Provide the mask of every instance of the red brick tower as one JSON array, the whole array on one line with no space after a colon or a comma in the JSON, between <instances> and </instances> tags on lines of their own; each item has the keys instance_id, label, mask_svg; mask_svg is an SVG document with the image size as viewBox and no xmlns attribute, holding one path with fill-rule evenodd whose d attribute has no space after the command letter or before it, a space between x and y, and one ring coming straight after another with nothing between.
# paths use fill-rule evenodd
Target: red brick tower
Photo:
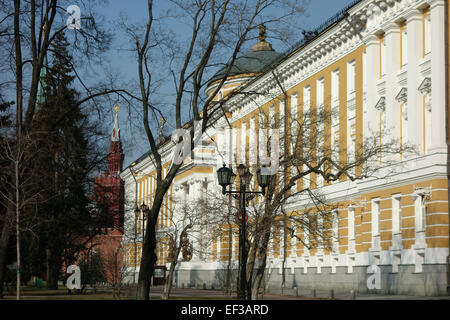
<instances>
[{"instance_id":1,"label":"red brick tower","mask_svg":"<svg viewBox=\"0 0 450 320\"><path fill-rule=\"evenodd\" d=\"M108 172L104 173L95 179L95 186L97 203L99 206L99 212L102 212L99 218L99 223L103 231L101 235L96 236L94 240L95 246L95 250L101 253L109 282L115 278L118 282L118 278L117 270L120 270L121 256L120 247L124 230L124 184L119 175L122 169L124 156L120 139L120 130L118 122L118 115L119 107L115 106L115 119L110 144L109 152L107 157L108 165Z\"/></svg>"},{"instance_id":2,"label":"red brick tower","mask_svg":"<svg viewBox=\"0 0 450 320\"><path fill-rule=\"evenodd\" d=\"M124 219L123 215L124 193L124 182L120 179L119 175L122 169L124 157L120 139L120 130L118 122L118 113L119 107L115 107L115 119L110 144L109 152L107 157L108 165L108 171L95 179L97 203L98 202L108 214L104 217L104 227L111 229L116 229L122 231Z\"/></svg>"}]
</instances>

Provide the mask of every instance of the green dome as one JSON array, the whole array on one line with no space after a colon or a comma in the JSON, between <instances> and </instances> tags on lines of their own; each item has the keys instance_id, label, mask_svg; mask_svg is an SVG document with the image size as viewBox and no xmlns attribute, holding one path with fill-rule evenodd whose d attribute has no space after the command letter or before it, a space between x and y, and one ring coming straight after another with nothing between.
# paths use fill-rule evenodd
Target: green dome
<instances>
[{"instance_id":1,"label":"green dome","mask_svg":"<svg viewBox=\"0 0 450 320\"><path fill-rule=\"evenodd\" d=\"M272 50L259 50L257 51L252 51L240 57L236 58L228 76L232 76L240 74L255 73L261 73L265 71L271 67L277 64L281 59L283 55ZM227 66L226 66L221 69L214 75L210 81L210 83L223 78L226 74Z\"/></svg>"}]
</instances>

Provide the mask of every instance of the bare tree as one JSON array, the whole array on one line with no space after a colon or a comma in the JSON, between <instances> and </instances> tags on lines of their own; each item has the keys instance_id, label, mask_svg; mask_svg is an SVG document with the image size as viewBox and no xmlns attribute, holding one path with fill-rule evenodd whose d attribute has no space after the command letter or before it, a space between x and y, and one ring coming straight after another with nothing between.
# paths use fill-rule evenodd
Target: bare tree
<instances>
[{"instance_id":1,"label":"bare tree","mask_svg":"<svg viewBox=\"0 0 450 320\"><path fill-rule=\"evenodd\" d=\"M15 157L16 161L29 151L25 149L28 145L21 142L32 133L32 125L43 97L41 92L42 86L41 72L46 68L45 62L48 54L56 54L51 47L58 35L66 31L71 23L67 23L68 16L66 9L72 2L63 0L27 1L16 0L12 1L1 1L0 10L0 48L2 55L6 58L1 61L2 81L0 85L4 91L8 91L15 96L15 110L13 114L15 118L15 134L12 140L15 146ZM81 75L80 68L76 68L76 61L82 60L84 65L93 60L99 61L97 54L105 51L108 47L110 38L108 34L101 30L96 22L95 1L82 1L77 4L82 7L81 28L72 29L70 45L72 46L75 62L71 64L71 70L75 75L78 85L83 89L83 93L73 107L75 109L83 105L88 105L100 114L102 110L97 103L99 98L112 93L125 96L127 91L110 87L108 83L101 83L91 87L86 84ZM11 227L10 223L18 213L10 207L6 207L6 216L2 225L0 251L0 263L5 264L6 245L11 235ZM7 199L16 198L15 189L11 189L5 193L4 204ZM65 119L67 113L61 112L54 115L57 122ZM0 265L0 280L3 280L4 265ZM20 187L25 184L19 181L16 185ZM19 167L26 163L19 161ZM14 172L13 165L11 163L11 172ZM68 114L74 110L67 110ZM17 171L24 171L20 167ZM19 195L24 191L19 190ZM19 175L17 179L23 179ZM2 285L0 281L0 293Z\"/></svg>"},{"instance_id":2,"label":"bare tree","mask_svg":"<svg viewBox=\"0 0 450 320\"><path fill-rule=\"evenodd\" d=\"M112 288L113 296L115 300L120 300L122 296L124 285L125 287L125 280L129 277L132 270L124 257L124 251L122 246L109 250L106 252L101 252L102 256L103 264L105 270L107 282Z\"/></svg>"},{"instance_id":3,"label":"bare tree","mask_svg":"<svg viewBox=\"0 0 450 320\"><path fill-rule=\"evenodd\" d=\"M152 102L154 89L153 84L154 66L150 57L155 48L166 48L165 57L169 57L169 71L173 77L175 97L168 112L175 115L175 129L184 128L182 117L185 112L191 112L193 121L187 125L193 139L202 134L217 117L223 115L223 101L213 101L224 83L238 54L252 31L262 22L280 22L286 17L298 13L300 1L284 1L283 5L288 4L290 10L284 11L276 18L265 14L271 7L281 4L276 1L257 0L253 1L208 0L202 1L173 1L173 10L179 14L178 18L189 25L191 29L187 43L176 47L172 38L168 45L163 45L163 39L157 36L159 31L164 31L164 26L155 31L156 24L162 22L154 16L155 11L152 0L148 0L148 19L144 33L140 34L131 28L127 28L135 44L135 51L137 55L139 83L143 118L143 124L150 147L150 155L157 173L156 189L147 223L138 283L137 299L149 299L151 279L156 259L155 249L156 247L155 226L164 197L181 165L173 162L165 178L162 173L163 160L157 139L158 134L151 128L151 117L159 118L163 111ZM223 76L211 94L206 99L202 93L210 78L210 73L219 55L222 60L224 54L230 57Z\"/></svg>"},{"instance_id":4,"label":"bare tree","mask_svg":"<svg viewBox=\"0 0 450 320\"><path fill-rule=\"evenodd\" d=\"M269 245L274 236L273 230L282 231L283 257L285 261L288 239L294 237L300 241L309 249L314 248L331 249L332 237L331 232L332 216L331 211L340 205L335 203L331 204L320 194L320 188L336 181L348 180L353 181L377 176L381 169L399 163L397 155L401 152L411 155L415 150L414 146L406 144L400 145L396 139L388 138L380 141L380 132L376 132L359 142L355 142L353 146L343 147L340 141L332 141L329 129L333 113L322 106L310 106L302 105L297 117L287 114L283 117L266 113L264 122L259 125L265 130L280 129L280 143L279 166L276 173L270 177L264 201L258 201L251 217L249 243L250 247L247 272L248 290L248 299L256 299L266 268ZM303 204L299 212L287 213L283 206L293 201ZM283 93L280 98L273 98L281 104L288 105L289 98L278 80ZM274 155L270 141L279 137L269 135L269 141L265 147L268 154ZM302 230L304 234L308 234L308 240L297 235L297 230ZM389 130L384 130L381 134L385 137L389 137ZM380 162L381 154L384 162Z\"/></svg>"},{"instance_id":5,"label":"bare tree","mask_svg":"<svg viewBox=\"0 0 450 320\"><path fill-rule=\"evenodd\" d=\"M24 214L24 209L28 206L38 204L40 195L42 191L36 183L34 176L30 170L33 162L33 154L26 152L26 151L34 141L29 135L23 137L19 134L19 139L14 141L8 137L0 143L1 161L9 163L9 170L1 175L1 179L3 187L0 191L0 203L8 210L3 221L3 227L4 237L7 238L11 231L15 230L16 246L16 262L17 266L16 275L16 282L17 288L16 295L16 299L20 300L21 276L21 252L20 248L21 240L21 230L30 230L30 220L23 222L21 220ZM2 249L6 251L6 239L2 239L2 244L5 245Z\"/></svg>"}]
</instances>

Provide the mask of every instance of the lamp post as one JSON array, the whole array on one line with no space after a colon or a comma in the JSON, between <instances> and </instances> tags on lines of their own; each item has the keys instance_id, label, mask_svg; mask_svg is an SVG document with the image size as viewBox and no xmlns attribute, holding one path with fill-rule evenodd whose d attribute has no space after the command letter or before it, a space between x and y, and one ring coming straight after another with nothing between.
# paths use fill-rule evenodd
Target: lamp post
<instances>
[{"instance_id":1,"label":"lamp post","mask_svg":"<svg viewBox=\"0 0 450 320\"><path fill-rule=\"evenodd\" d=\"M143 213L142 233L142 246L144 242L145 233L145 230L147 218L149 211L149 209L147 205L146 205L144 201L141 206L141 209Z\"/></svg>"},{"instance_id":2,"label":"lamp post","mask_svg":"<svg viewBox=\"0 0 450 320\"><path fill-rule=\"evenodd\" d=\"M240 180L240 186L239 191L226 190L227 186L233 184L236 176L231 169L224 164L223 167L217 170L218 181L222 188L222 194L231 194L234 198L239 200L240 215L241 215L239 240L240 260L239 264L240 266L240 273L237 298L240 300L246 300L247 296L246 266L247 260L246 235L246 202L254 198L258 194L265 195L265 189L268 185L269 175L263 175L260 168L257 172L257 178L259 186L262 188L262 191L248 191L246 190L252 179L252 175L246 165L240 164L237 169Z\"/></svg>"},{"instance_id":3,"label":"lamp post","mask_svg":"<svg viewBox=\"0 0 450 320\"><path fill-rule=\"evenodd\" d=\"M134 226L134 234L133 238L134 246L134 267L133 280L133 284L137 283L136 282L136 278L137 258L137 245L136 241L138 233L138 218L140 214L140 209L138 204L138 200L136 199L135 215Z\"/></svg>"}]
</instances>

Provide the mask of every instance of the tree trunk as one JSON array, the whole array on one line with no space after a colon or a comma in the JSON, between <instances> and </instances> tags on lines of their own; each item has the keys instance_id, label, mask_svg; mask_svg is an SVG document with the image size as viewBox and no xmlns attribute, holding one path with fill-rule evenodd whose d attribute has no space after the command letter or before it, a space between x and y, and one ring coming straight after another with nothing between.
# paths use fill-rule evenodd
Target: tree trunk
<instances>
[{"instance_id":1,"label":"tree trunk","mask_svg":"<svg viewBox=\"0 0 450 320\"><path fill-rule=\"evenodd\" d=\"M161 296L161 299L165 300L169 299L173 281L173 276L178 259L180 251L181 251L181 242L176 251L176 253L174 257L174 261L171 262L168 275L166 281L164 288L164 290Z\"/></svg>"},{"instance_id":2,"label":"tree trunk","mask_svg":"<svg viewBox=\"0 0 450 320\"><path fill-rule=\"evenodd\" d=\"M58 288L58 278L60 270L61 265L57 262L59 261L56 257L55 259L54 249L47 248L46 251L46 261L47 289L50 290L57 290Z\"/></svg>"},{"instance_id":3,"label":"tree trunk","mask_svg":"<svg viewBox=\"0 0 450 320\"><path fill-rule=\"evenodd\" d=\"M154 234L155 230L155 226L151 225L149 230L147 229L146 235L143 247L143 252L147 252L142 255L139 274L137 288L137 300L150 300L150 290L151 282L154 271L154 266L157 259L155 249L156 251L156 239ZM148 236L151 232L152 235Z\"/></svg>"},{"instance_id":4,"label":"tree trunk","mask_svg":"<svg viewBox=\"0 0 450 320\"><path fill-rule=\"evenodd\" d=\"M9 222L14 212L14 208L11 204L8 206L4 221L2 226L2 230L0 238L0 298L4 297L3 296L3 288L5 272L6 262L6 257L7 249L11 233L10 225Z\"/></svg>"},{"instance_id":5,"label":"tree trunk","mask_svg":"<svg viewBox=\"0 0 450 320\"><path fill-rule=\"evenodd\" d=\"M137 288L137 300L150 300L150 290L151 282L154 271L154 267L157 260L156 251L156 225L157 219L162 202L163 194L161 191L155 197L155 202L154 202L150 213L150 217L148 217L143 246Z\"/></svg>"},{"instance_id":6,"label":"tree trunk","mask_svg":"<svg viewBox=\"0 0 450 320\"><path fill-rule=\"evenodd\" d=\"M267 249L270 237L270 226L269 229L264 232L263 240L262 245L259 256L259 263L258 267L253 284L252 291L252 300L256 300L258 296L258 292L261 285L262 279L263 281L266 265L267 253Z\"/></svg>"},{"instance_id":7,"label":"tree trunk","mask_svg":"<svg viewBox=\"0 0 450 320\"><path fill-rule=\"evenodd\" d=\"M50 268L51 274L50 273L49 285L49 289L52 290L57 290L58 288L58 281L60 270L60 264L55 261L53 261Z\"/></svg>"},{"instance_id":8,"label":"tree trunk","mask_svg":"<svg viewBox=\"0 0 450 320\"><path fill-rule=\"evenodd\" d=\"M230 249L229 250L228 260L227 264L227 268L225 284L225 294L230 296L232 295L231 282L232 276L231 272L232 254L234 248L232 247L233 235L233 230L230 222L228 220L228 222L229 238L228 236L229 241L228 245ZM228 207L231 208L231 205Z\"/></svg>"},{"instance_id":9,"label":"tree trunk","mask_svg":"<svg viewBox=\"0 0 450 320\"><path fill-rule=\"evenodd\" d=\"M16 208L16 256L17 260L16 283L16 300L20 300L20 296L21 276L20 272L21 272L20 268L21 264L20 241L20 206L19 183L19 170L20 140L20 136L18 140L19 141L18 156L15 162L15 186L16 200L15 204Z\"/></svg>"},{"instance_id":10,"label":"tree trunk","mask_svg":"<svg viewBox=\"0 0 450 320\"><path fill-rule=\"evenodd\" d=\"M252 300L252 284L254 269L254 265L256 260L257 246L258 242L259 244L259 240L256 236L255 239L252 244L252 246L250 249L247 261L247 283L246 281L247 287L247 298L248 300ZM249 245L249 242L247 242L247 245Z\"/></svg>"}]
</instances>

